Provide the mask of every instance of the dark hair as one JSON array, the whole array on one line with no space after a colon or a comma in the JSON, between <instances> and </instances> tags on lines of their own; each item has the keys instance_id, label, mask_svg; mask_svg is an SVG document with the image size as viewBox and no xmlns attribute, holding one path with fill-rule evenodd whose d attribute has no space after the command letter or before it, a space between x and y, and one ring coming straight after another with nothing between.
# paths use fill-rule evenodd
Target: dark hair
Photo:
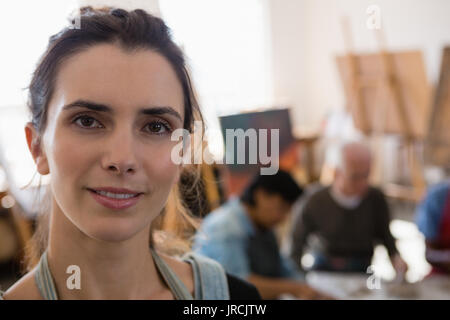
<instances>
[{"instance_id":1,"label":"dark hair","mask_svg":"<svg viewBox=\"0 0 450 320\"><path fill-rule=\"evenodd\" d=\"M182 87L184 98L184 119L183 128L192 133L195 120L204 121L196 99L183 52L173 41L170 30L166 25L163 20L140 9L132 11L106 7L99 9L95 9L91 7L82 7L79 12L79 25L74 28L71 26L50 37L47 49L38 63L30 84L28 106L31 112L31 121L40 137L46 128L49 103L55 88L58 71L67 59L93 46L101 44L114 44L129 52L143 49L155 51L167 59L173 68ZM153 245L153 229L164 226L164 230L180 230L176 235L174 243L181 243L177 237L181 234L186 225L198 225L182 201L185 190L179 185L173 189L164 212L167 219L162 220L161 216L152 224L151 231L150 245ZM40 256L47 247L50 204L48 187L45 198L39 201L41 206L37 221L36 231L27 249L26 258L26 267L29 271L37 262ZM189 170L198 172L199 168L195 166L184 170ZM190 189L197 188L195 179ZM180 212L182 220L179 220Z\"/></svg>"},{"instance_id":2,"label":"dark hair","mask_svg":"<svg viewBox=\"0 0 450 320\"><path fill-rule=\"evenodd\" d=\"M284 200L290 204L292 204L303 194L303 190L288 172L282 170L278 170L277 174L271 175L260 175L259 173L255 175L240 196L240 200L245 203L254 206L255 204L254 193L256 189L261 189L267 192L267 193L280 195L282 198Z\"/></svg>"}]
</instances>

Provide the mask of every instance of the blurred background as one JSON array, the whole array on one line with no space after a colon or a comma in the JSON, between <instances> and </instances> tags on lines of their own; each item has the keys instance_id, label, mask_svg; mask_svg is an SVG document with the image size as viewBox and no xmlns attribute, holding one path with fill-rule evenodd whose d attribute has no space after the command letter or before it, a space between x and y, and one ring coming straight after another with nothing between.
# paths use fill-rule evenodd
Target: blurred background
<instances>
[{"instance_id":1,"label":"blurred background","mask_svg":"<svg viewBox=\"0 0 450 320\"><path fill-rule=\"evenodd\" d=\"M446 0L243 0L132 0L126 1L52 0L8 0L1 3L0 36L2 43L0 66L0 283L5 290L22 275L20 267L28 240L33 232L35 216L35 189L39 182L45 184L48 177L39 177L26 145L24 127L29 116L26 106L28 84L37 61L46 48L48 38L68 24L67 18L77 7L87 5L110 5L127 9L142 8L164 19L172 30L174 38L187 55L194 83L207 124L208 148L216 160L224 157L223 128L240 128L242 123L252 123L253 127L267 128L269 122L277 120L282 124L286 133L280 159L280 167L290 171L301 186L330 185L336 163L336 145L342 140L364 138L370 145L375 159L371 182L384 190L391 208L392 221L390 227L402 256L409 266L407 278L411 283L419 283L431 269L425 258L425 241L415 222L416 209L429 187L447 179L450 156L447 124L450 119L450 48L450 18L450 2ZM250 166L239 168L216 164L204 168L206 212L214 209L232 196L240 193L254 170ZM385 249L380 245L375 251L373 264L377 266L377 273L384 279L393 279L394 273ZM276 230L280 244L284 249L290 220ZM303 262L307 266L312 264L312 256L305 255Z\"/></svg>"}]
</instances>

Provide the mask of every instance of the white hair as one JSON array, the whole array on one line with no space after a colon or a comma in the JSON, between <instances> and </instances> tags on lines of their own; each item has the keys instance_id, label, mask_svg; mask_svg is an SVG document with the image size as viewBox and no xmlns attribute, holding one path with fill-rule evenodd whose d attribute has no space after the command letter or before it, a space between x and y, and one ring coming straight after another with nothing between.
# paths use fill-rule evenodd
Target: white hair
<instances>
[{"instance_id":1,"label":"white hair","mask_svg":"<svg viewBox=\"0 0 450 320\"><path fill-rule=\"evenodd\" d=\"M370 156L371 152L370 149L366 142L364 140L360 139L355 139L351 140L346 140L342 141L336 146L335 150L334 165L335 169L345 170L345 153L347 148L351 146L357 147L361 150L366 150L369 154Z\"/></svg>"}]
</instances>

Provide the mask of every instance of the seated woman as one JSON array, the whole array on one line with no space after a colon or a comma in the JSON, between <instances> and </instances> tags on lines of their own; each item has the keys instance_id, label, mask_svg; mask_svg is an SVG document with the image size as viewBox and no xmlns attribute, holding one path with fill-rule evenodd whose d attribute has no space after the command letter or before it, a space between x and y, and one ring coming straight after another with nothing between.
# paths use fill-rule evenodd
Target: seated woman
<instances>
[{"instance_id":1,"label":"seated woman","mask_svg":"<svg viewBox=\"0 0 450 320\"><path fill-rule=\"evenodd\" d=\"M217 262L188 252L181 258L163 254L176 250L170 237L156 237L156 228L170 195L177 193L180 173L187 168L172 161L171 151L178 142L171 139L171 132L180 128L192 131L194 120L201 120L202 116L194 96L182 51L172 42L168 28L162 20L141 10L129 11L117 9L85 7L80 10L80 28L66 28L51 38L47 49L37 66L30 85L29 103L32 119L25 127L27 143L39 173L50 176L48 191L49 208L41 215L35 237L38 264L29 266L29 272L2 295L4 299L217 299L261 298L252 285L228 275ZM178 219L180 223L190 218L185 211Z\"/></svg>"}]
</instances>

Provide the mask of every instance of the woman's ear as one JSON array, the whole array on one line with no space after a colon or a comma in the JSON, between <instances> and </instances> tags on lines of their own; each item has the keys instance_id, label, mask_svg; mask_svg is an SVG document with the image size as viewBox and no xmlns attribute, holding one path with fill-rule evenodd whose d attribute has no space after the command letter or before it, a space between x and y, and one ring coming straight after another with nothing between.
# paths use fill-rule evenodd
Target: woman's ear
<instances>
[{"instance_id":1,"label":"woman's ear","mask_svg":"<svg viewBox=\"0 0 450 320\"><path fill-rule=\"evenodd\" d=\"M34 161L36 164L38 172L42 175L49 174L49 168L47 158L43 150L40 137L37 131L32 123L28 122L25 127L25 133L28 146L29 149Z\"/></svg>"}]
</instances>

